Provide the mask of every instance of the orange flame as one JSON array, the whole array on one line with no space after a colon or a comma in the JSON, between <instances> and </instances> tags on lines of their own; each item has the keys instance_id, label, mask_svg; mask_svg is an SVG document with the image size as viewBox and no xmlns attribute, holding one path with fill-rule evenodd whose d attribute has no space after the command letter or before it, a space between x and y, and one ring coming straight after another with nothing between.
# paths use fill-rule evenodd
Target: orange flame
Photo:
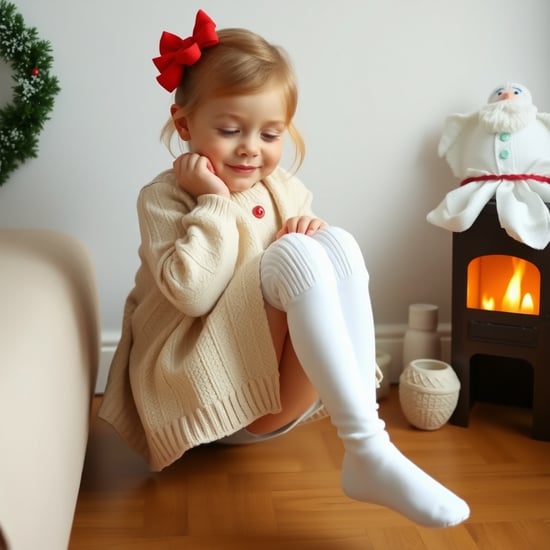
<instances>
[{"instance_id":1,"label":"orange flame","mask_svg":"<svg viewBox=\"0 0 550 550\"><path fill-rule=\"evenodd\" d=\"M468 290L467 307L478 309L527 314L539 314L540 275L536 266L523 259L507 256L491 255L477 258L471 262L468 268ZM511 260L512 273L510 277L510 261Z\"/></svg>"}]
</instances>

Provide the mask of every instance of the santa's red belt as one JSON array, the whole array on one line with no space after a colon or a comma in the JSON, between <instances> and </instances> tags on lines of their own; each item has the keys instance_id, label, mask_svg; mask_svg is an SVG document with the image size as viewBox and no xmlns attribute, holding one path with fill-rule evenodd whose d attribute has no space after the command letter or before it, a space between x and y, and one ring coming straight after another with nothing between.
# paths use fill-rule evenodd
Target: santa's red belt
<instances>
[{"instance_id":1,"label":"santa's red belt","mask_svg":"<svg viewBox=\"0 0 550 550\"><path fill-rule=\"evenodd\" d=\"M488 174L472 177L467 178L460 182L460 186L466 185L466 184L479 181L492 181L505 180L509 181L532 180L544 183L550 183L550 177L536 174Z\"/></svg>"}]
</instances>

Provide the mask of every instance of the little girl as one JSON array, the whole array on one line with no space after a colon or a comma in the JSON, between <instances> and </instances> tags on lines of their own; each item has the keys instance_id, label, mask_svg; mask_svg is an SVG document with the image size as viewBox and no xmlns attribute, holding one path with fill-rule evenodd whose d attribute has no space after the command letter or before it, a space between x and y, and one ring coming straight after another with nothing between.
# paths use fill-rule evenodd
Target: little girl
<instances>
[{"instance_id":1,"label":"little girl","mask_svg":"<svg viewBox=\"0 0 550 550\"><path fill-rule=\"evenodd\" d=\"M298 100L294 74L283 51L243 28L216 31L214 22L199 10L192 36L184 40L165 32L161 38L158 82L169 91L176 90L171 118L163 133L168 145L175 130L190 150L177 158L172 169L160 174L139 194L138 211L141 232L140 267L125 306L121 340L115 354L99 415L111 423L129 444L147 457L152 470L162 470L192 447L209 442L236 444L258 442L281 435L325 408L344 445L342 488L351 498L388 507L427 527L454 526L469 517L468 505L405 458L390 441L376 403L377 366L367 273L359 246L348 232L328 225L312 213L310 192L293 176L279 168L285 133L293 138L298 166L305 152L302 141L292 122Z\"/></svg>"}]
</instances>

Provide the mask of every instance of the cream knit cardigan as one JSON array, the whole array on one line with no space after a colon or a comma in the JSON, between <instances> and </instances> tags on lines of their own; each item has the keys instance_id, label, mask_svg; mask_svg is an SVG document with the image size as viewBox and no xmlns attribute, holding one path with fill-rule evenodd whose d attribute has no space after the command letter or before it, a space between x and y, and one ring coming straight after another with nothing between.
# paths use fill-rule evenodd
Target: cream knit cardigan
<instances>
[{"instance_id":1,"label":"cream knit cardigan","mask_svg":"<svg viewBox=\"0 0 550 550\"><path fill-rule=\"evenodd\" d=\"M262 183L269 201L267 223L254 217L247 202L247 191L228 198L205 194L196 200L179 188L172 171L166 171L141 190L138 200L138 213L142 243L139 252L141 263L124 309L121 338L113 359L99 415L114 426L127 443L145 456L152 470L158 471L175 461L188 449L233 433L263 415L280 411L278 366L265 313L259 278L259 262L263 251L284 219L299 215L311 215L311 194L300 181L279 168Z\"/></svg>"}]
</instances>

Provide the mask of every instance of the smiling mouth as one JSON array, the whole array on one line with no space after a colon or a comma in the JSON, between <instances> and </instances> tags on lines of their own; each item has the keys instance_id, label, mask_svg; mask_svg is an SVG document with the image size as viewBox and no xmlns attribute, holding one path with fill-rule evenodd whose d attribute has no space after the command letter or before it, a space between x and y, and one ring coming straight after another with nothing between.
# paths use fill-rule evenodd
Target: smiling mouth
<instances>
[{"instance_id":1,"label":"smiling mouth","mask_svg":"<svg viewBox=\"0 0 550 550\"><path fill-rule=\"evenodd\" d=\"M255 171L255 170L259 168L255 166L243 165L229 165L229 168L233 170L234 171L241 173L251 173Z\"/></svg>"}]
</instances>

